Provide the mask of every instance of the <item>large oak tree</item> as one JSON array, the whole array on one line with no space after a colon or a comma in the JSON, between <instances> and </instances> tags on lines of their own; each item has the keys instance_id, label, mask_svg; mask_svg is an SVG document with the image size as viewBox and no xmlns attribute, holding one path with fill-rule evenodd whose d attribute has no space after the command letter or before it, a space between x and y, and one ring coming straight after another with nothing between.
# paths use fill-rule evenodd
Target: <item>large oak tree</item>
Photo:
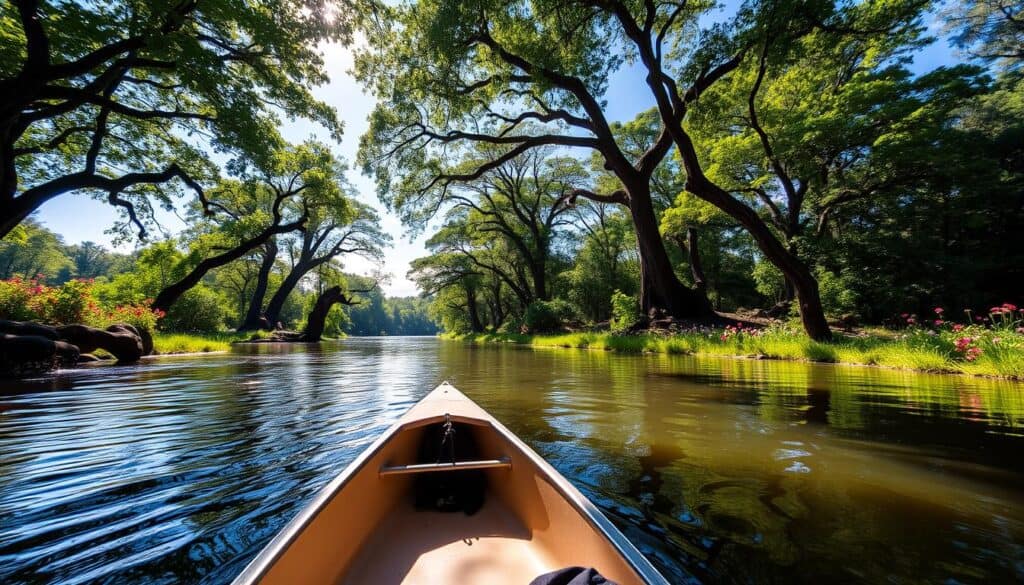
<instances>
[{"instance_id":1,"label":"large oak tree","mask_svg":"<svg viewBox=\"0 0 1024 585\"><path fill-rule=\"evenodd\" d=\"M473 181L532 149L555 146L600 152L606 168L617 178L622 188L604 194L580 187L574 196L627 205L635 227L641 263L641 299L644 310L662 309L678 317L707 318L714 314L704 297L679 282L660 236L651 191L651 177L672 146L671 135L662 131L638 157L629 156L613 130L602 101L608 78L623 61L601 36L559 16L559 6L498 1L482 2L456 2L428 0L395 8L384 29L369 35L371 47L357 57L356 76L372 87L380 101L361 144L361 160L367 170L375 174L383 200L413 223L423 223L451 201L454 185ZM478 143L504 147L494 157L466 166L467 156Z\"/></svg>"},{"instance_id":2,"label":"large oak tree","mask_svg":"<svg viewBox=\"0 0 1024 585\"><path fill-rule=\"evenodd\" d=\"M94 195L123 208L144 235L144 216L155 203L170 205L171 197L183 189L201 192L204 179L216 172L206 155L210 150L244 155L262 163L282 144L276 130L281 115L311 119L339 137L341 125L332 108L312 97L310 87L327 81L320 43L349 41L354 10L345 0L198 0L79 2L56 0L12 0L0 6L0 237L47 201L70 192Z\"/></svg>"}]
</instances>

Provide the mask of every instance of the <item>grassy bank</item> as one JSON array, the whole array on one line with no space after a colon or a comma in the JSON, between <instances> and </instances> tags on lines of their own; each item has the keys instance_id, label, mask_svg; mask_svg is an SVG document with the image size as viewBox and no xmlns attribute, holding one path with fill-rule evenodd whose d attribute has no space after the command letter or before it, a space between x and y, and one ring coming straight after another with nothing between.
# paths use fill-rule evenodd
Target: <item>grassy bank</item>
<instances>
[{"instance_id":1,"label":"grassy bank","mask_svg":"<svg viewBox=\"0 0 1024 585\"><path fill-rule=\"evenodd\" d=\"M153 337L155 352L160 355L191 353L203 353L223 351L227 351L233 342L248 340L254 335L250 332L243 333L229 332L188 333L170 333L158 332Z\"/></svg>"},{"instance_id":2,"label":"grassy bank","mask_svg":"<svg viewBox=\"0 0 1024 585\"><path fill-rule=\"evenodd\" d=\"M583 348L631 353L657 353L714 356L733 356L881 366L930 372L969 374L1024 379L1024 336L1014 332L981 333L973 337L959 333L949 336L930 331L888 332L857 336L837 336L833 342L816 342L801 333L784 329L770 329L762 331L722 330L703 329L669 335L653 334L621 335L599 332L591 332L556 335L528 335L493 333L445 337L480 343L512 343L537 347Z\"/></svg>"}]
</instances>

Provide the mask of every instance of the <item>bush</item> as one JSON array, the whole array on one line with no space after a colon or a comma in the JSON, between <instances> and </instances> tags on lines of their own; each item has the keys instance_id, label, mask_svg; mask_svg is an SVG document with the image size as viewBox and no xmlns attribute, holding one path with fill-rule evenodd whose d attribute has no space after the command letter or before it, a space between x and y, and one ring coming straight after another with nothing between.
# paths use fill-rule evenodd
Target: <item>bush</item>
<instances>
[{"instance_id":1,"label":"bush","mask_svg":"<svg viewBox=\"0 0 1024 585\"><path fill-rule=\"evenodd\" d=\"M610 330L614 333L619 333L624 332L630 329L639 321L640 313L638 300L634 297L625 294L618 290L612 294L611 301L612 313L610 323Z\"/></svg>"},{"instance_id":2,"label":"bush","mask_svg":"<svg viewBox=\"0 0 1024 585\"><path fill-rule=\"evenodd\" d=\"M560 329L565 322L573 318L573 308L568 302L562 300L542 301L537 300L531 303L527 308L523 317L523 324L529 332L548 332Z\"/></svg>"},{"instance_id":3,"label":"bush","mask_svg":"<svg viewBox=\"0 0 1024 585\"><path fill-rule=\"evenodd\" d=\"M817 276L821 300L826 314L837 315L856 312L858 298L854 290L855 279L844 272L839 274L823 269L818 271Z\"/></svg>"},{"instance_id":4,"label":"bush","mask_svg":"<svg viewBox=\"0 0 1024 585\"><path fill-rule=\"evenodd\" d=\"M199 285L185 292L169 309L166 316L160 324L163 330L182 332L217 331L223 327L227 315L226 304L218 293L203 285Z\"/></svg>"},{"instance_id":5,"label":"bush","mask_svg":"<svg viewBox=\"0 0 1024 585\"><path fill-rule=\"evenodd\" d=\"M16 277L9 280L0 281L0 318L19 321L32 321L54 325L79 323L98 328L105 328L112 324L125 323L154 332L158 320L163 316L163 312L151 310L146 302L135 304L113 305L97 300L92 280L70 280L57 287L46 286L37 279L26 280Z\"/></svg>"}]
</instances>

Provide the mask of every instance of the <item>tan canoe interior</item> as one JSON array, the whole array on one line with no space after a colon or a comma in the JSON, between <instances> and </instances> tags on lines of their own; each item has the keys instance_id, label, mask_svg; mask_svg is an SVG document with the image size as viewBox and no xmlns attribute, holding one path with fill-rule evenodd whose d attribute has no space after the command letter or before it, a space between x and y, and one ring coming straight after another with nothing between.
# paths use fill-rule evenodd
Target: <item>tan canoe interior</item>
<instances>
[{"instance_id":1,"label":"tan canoe interior","mask_svg":"<svg viewBox=\"0 0 1024 585\"><path fill-rule=\"evenodd\" d=\"M485 469L487 484L483 507L474 514L416 509L414 502L412 475L379 475L380 467L415 463L427 425L440 425L444 420L436 415L421 420L415 411L434 412L442 404L419 404L402 419L411 419L364 464L328 502L266 572L260 582L267 584L341 583L348 584L476 584L515 583L526 585L541 573L572 565L594 566L606 577L624 585L643 583L614 547L562 494L556 484L491 423L487 414L473 403L452 405L461 433L470 432L483 459L511 458L511 468Z\"/></svg>"}]
</instances>

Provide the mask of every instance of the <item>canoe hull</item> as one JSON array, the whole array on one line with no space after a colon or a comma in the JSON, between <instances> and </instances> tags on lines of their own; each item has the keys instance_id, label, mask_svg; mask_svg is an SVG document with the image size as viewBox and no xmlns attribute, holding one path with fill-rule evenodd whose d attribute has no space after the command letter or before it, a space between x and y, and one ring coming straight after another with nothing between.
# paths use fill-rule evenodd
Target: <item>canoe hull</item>
<instances>
[{"instance_id":1,"label":"canoe hull","mask_svg":"<svg viewBox=\"0 0 1024 585\"><path fill-rule=\"evenodd\" d=\"M588 499L515 435L453 387L445 382L419 402L341 473L255 558L236 580L234 584L375 583L527 583L542 572L575 565L596 567L603 575L623 585L668 583ZM479 471L487 479L484 506L474 515L417 510L412 497L417 473L387 472L415 464L426 431L448 420L459 425L459 441L469 432L482 460L493 464Z\"/></svg>"}]
</instances>

